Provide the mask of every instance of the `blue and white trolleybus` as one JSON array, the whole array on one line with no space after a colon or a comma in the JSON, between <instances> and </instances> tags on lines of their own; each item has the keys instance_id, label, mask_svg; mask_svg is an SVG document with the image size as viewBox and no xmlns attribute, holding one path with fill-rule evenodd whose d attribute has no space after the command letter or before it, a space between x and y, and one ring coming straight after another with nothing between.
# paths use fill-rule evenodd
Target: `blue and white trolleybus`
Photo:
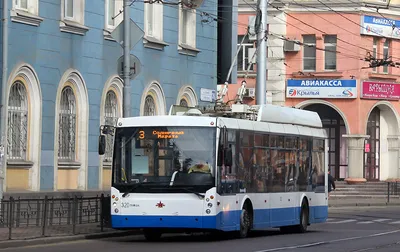
<instances>
[{"instance_id":1,"label":"blue and white trolleybus","mask_svg":"<svg viewBox=\"0 0 400 252\"><path fill-rule=\"evenodd\" d=\"M326 221L328 213L327 172L327 136L317 113L293 108L270 105L262 105L251 111L243 105L236 105L231 112L223 114L201 112L196 108L186 109L180 108L181 112L176 112L178 107L172 107L170 115L123 118L119 118L115 127L102 126L99 144L99 154L104 154L106 141L113 141L113 153L111 199L111 221L113 229L143 229L146 239L153 240L160 238L163 233L174 231L194 232L233 231L243 238L251 231L272 228L279 228L283 231L306 232L308 225ZM111 138L106 138L104 134L112 134Z\"/></svg>"}]
</instances>

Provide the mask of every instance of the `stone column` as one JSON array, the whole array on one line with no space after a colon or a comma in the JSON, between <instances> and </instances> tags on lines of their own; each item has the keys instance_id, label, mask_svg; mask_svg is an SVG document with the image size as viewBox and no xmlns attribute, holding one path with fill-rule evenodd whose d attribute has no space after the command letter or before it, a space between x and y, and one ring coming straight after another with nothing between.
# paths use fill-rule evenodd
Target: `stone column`
<instances>
[{"instance_id":1,"label":"stone column","mask_svg":"<svg viewBox=\"0 0 400 252\"><path fill-rule=\"evenodd\" d=\"M344 180L348 183L360 183L367 182L363 175L364 174L363 169L364 169L363 165L364 153L364 145L365 139L367 139L371 136L367 135L343 135L343 137L347 139L348 143L348 161L349 177Z\"/></svg>"},{"instance_id":2,"label":"stone column","mask_svg":"<svg viewBox=\"0 0 400 252\"><path fill-rule=\"evenodd\" d=\"M388 174L388 178L400 178L400 162L399 158L400 158L399 152L400 150L400 136L398 135L388 135L387 138L388 143L389 161Z\"/></svg>"}]
</instances>

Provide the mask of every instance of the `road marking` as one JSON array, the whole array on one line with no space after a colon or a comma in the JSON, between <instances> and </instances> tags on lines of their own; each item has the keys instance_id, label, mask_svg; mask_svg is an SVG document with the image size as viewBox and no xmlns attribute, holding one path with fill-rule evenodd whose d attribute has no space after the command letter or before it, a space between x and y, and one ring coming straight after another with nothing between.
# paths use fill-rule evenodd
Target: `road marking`
<instances>
[{"instance_id":1,"label":"road marking","mask_svg":"<svg viewBox=\"0 0 400 252\"><path fill-rule=\"evenodd\" d=\"M375 222L372 221L363 221L361 222L356 223L358 224L371 224Z\"/></svg>"},{"instance_id":2,"label":"road marking","mask_svg":"<svg viewBox=\"0 0 400 252\"><path fill-rule=\"evenodd\" d=\"M263 250L253 251L256 252L268 252L284 250L295 249L311 247L315 246L324 245L341 242L367 238L381 236L392 234L400 232L400 230L396 230L392 231L373 234L365 236L360 236L345 238L333 240L324 241L306 244L301 245L297 245L285 247L281 247Z\"/></svg>"},{"instance_id":3,"label":"road marking","mask_svg":"<svg viewBox=\"0 0 400 252\"><path fill-rule=\"evenodd\" d=\"M333 218L328 218L327 221L332 221L336 219Z\"/></svg>"},{"instance_id":4,"label":"road marking","mask_svg":"<svg viewBox=\"0 0 400 252\"><path fill-rule=\"evenodd\" d=\"M372 221L376 222L380 222L389 221L392 219L379 219L375 220Z\"/></svg>"},{"instance_id":5,"label":"road marking","mask_svg":"<svg viewBox=\"0 0 400 252\"><path fill-rule=\"evenodd\" d=\"M334 222L330 222L330 224L337 224L348 223L358 221L354 219L347 219L349 220L345 220Z\"/></svg>"},{"instance_id":6,"label":"road marking","mask_svg":"<svg viewBox=\"0 0 400 252\"><path fill-rule=\"evenodd\" d=\"M397 221L389 223L390 224L400 224L400 221Z\"/></svg>"}]
</instances>

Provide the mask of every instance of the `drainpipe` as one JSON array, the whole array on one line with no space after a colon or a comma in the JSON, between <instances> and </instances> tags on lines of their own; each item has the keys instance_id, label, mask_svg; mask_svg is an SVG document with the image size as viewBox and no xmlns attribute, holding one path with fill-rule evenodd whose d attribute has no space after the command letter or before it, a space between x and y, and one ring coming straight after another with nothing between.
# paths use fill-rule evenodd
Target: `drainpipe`
<instances>
[{"instance_id":1,"label":"drainpipe","mask_svg":"<svg viewBox=\"0 0 400 252\"><path fill-rule=\"evenodd\" d=\"M1 136L0 149L0 201L1 202L3 195L3 189L6 166L6 108L7 108L5 103L7 97L6 93L7 89L8 63L8 21L9 17L8 2L10 0L3 0L3 9L2 20L3 18L2 31L3 31L2 38L3 43L2 46L2 78L0 102L0 109L1 107L0 116L0 132Z\"/></svg>"}]
</instances>

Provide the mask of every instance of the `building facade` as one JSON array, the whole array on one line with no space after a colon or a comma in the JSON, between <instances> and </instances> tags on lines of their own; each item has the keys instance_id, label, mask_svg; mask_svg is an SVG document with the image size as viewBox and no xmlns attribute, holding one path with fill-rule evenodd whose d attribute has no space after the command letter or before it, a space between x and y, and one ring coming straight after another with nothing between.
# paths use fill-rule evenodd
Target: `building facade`
<instances>
[{"instance_id":1,"label":"building facade","mask_svg":"<svg viewBox=\"0 0 400 252\"><path fill-rule=\"evenodd\" d=\"M328 162L331 173L337 180L375 181L399 178L400 174L400 102L400 71L397 66L400 61L400 15L398 2L391 2L388 9L381 9L388 4L373 0L367 8L364 3L352 2L286 1L277 1L269 4L268 26L267 102L315 111L320 115L329 137L329 153ZM255 15L256 4L248 1L239 5L239 32L238 45ZM237 59L238 76L243 77L255 50L256 42L250 40L243 45ZM255 88L256 65L249 67L247 86L248 90L243 103L255 104ZM238 78L238 83L229 86L229 93L225 100L233 100L242 80ZM380 66L369 65L381 61L387 63Z\"/></svg>"},{"instance_id":2,"label":"building facade","mask_svg":"<svg viewBox=\"0 0 400 252\"><path fill-rule=\"evenodd\" d=\"M230 85L228 95L230 100L234 98L244 79L247 83L246 87L247 91L243 101L248 104L255 104L256 68L257 70L256 57L257 37L254 28L256 16L257 1L245 1L239 0L238 11L238 36L237 43L240 48L238 55L236 65L238 81ZM273 104L284 105L285 101L285 75L286 71L284 49L284 41L274 36L268 36L267 45L267 65L268 67L266 84L268 88L267 95L268 102ZM278 3L270 4L268 10L267 26L269 31L282 36L286 36L286 17L283 12L271 6L281 7L283 5Z\"/></svg>"},{"instance_id":3,"label":"building facade","mask_svg":"<svg viewBox=\"0 0 400 252\"><path fill-rule=\"evenodd\" d=\"M310 10L311 3L294 5L289 4L287 11L287 42L298 49L286 53L287 72L286 105L318 112L329 137L329 153L328 162L331 173L336 179L377 181L391 179L400 177L399 146L400 78L400 71L395 67L385 65L373 67L371 59L400 61L399 23L400 13L394 8L377 13L377 9L366 7L359 3L351 5L332 4L323 6L314 4L314 9Z\"/></svg>"},{"instance_id":4,"label":"building facade","mask_svg":"<svg viewBox=\"0 0 400 252\"><path fill-rule=\"evenodd\" d=\"M123 91L124 83L118 74L117 61L122 54L122 47L111 37L111 33L122 21L122 0L103 0L99 1L73 0L44 1L40 0L8 0L9 8L8 43L8 69L7 86L3 89L7 94L7 143L6 152L7 164L4 187L4 191L79 190L96 190L109 187L111 180L111 145L107 147L106 155L100 157L97 153L99 126L105 123L115 123L117 117L122 117ZM163 115L168 114L170 105L177 104L192 106L208 102L206 95L202 98L202 93L209 93L216 89L217 45L217 22L204 22L204 13L217 16L217 3L206 0L199 9L194 10L175 5L149 4L135 2L131 7L131 19L144 31L144 35L131 52L140 59L142 72L131 83L131 116Z\"/></svg>"}]
</instances>

